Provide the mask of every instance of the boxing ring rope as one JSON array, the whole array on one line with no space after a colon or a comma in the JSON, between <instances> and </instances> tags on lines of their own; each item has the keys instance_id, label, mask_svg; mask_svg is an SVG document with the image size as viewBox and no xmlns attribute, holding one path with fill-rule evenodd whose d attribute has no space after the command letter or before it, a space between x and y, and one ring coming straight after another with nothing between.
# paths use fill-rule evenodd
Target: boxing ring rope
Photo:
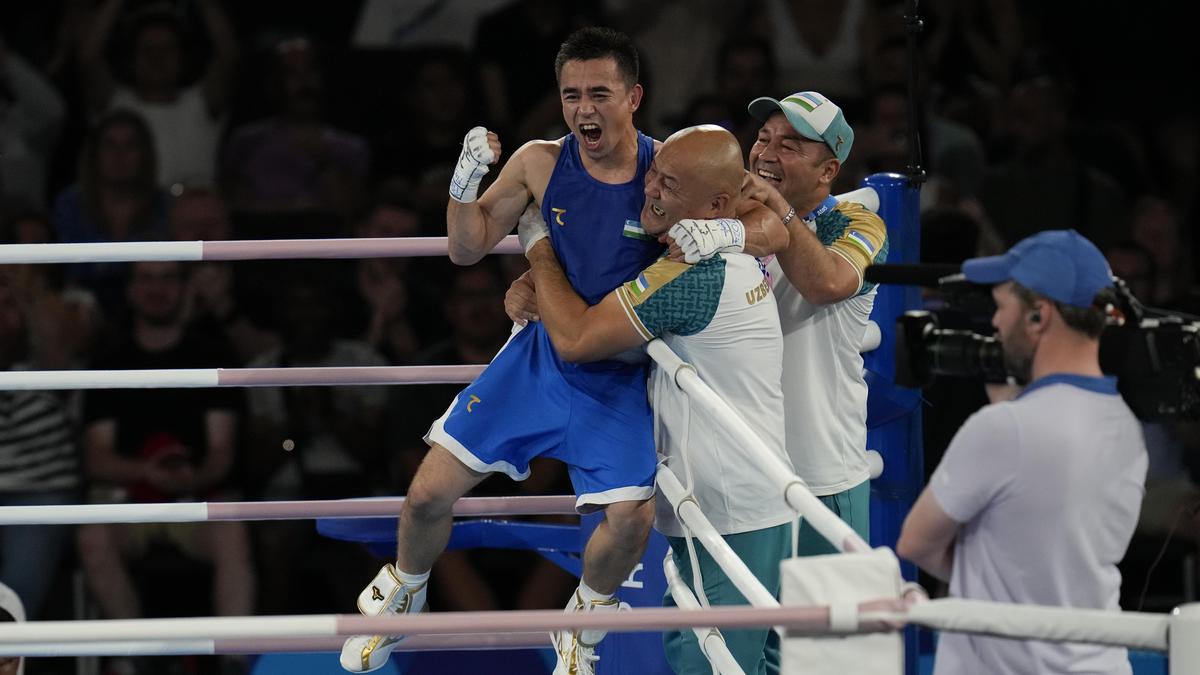
<instances>
[{"instance_id":1,"label":"boxing ring rope","mask_svg":"<svg viewBox=\"0 0 1200 675\"><path fill-rule=\"evenodd\" d=\"M313 638L237 639L210 640L190 639L150 641L144 640L92 642L40 642L17 645L0 645L0 658L9 656L48 657L169 655L218 655L284 653L328 653L340 651L344 641L342 637L319 637ZM430 651L459 651L536 649L546 647L546 635L542 631L485 635L448 634L444 635L415 635L404 640L397 650L407 652Z\"/></svg>"},{"instance_id":2,"label":"boxing ring rope","mask_svg":"<svg viewBox=\"0 0 1200 675\"><path fill-rule=\"evenodd\" d=\"M713 627L698 627L691 627L697 639L700 650L721 675L745 675L744 670L739 666L729 650L721 633ZM689 610L703 610L695 595L682 580L670 553L664 557L663 565L668 587L674 601L681 608Z\"/></svg>"},{"instance_id":3,"label":"boxing ring rope","mask_svg":"<svg viewBox=\"0 0 1200 675\"><path fill-rule=\"evenodd\" d=\"M360 499L257 502L205 502L8 506L0 507L0 525L70 525L104 523L146 523L286 520L323 518L397 517L404 505L405 497ZM463 497L454 504L453 515L457 517L535 515L575 515L575 496L560 496Z\"/></svg>"},{"instance_id":4,"label":"boxing ring rope","mask_svg":"<svg viewBox=\"0 0 1200 675\"><path fill-rule=\"evenodd\" d=\"M764 608L779 608L779 602L758 580L734 551L729 546L704 515L695 499L688 494L673 472L667 467L660 465L656 475L657 486L672 505L680 521L705 548L751 605Z\"/></svg>"},{"instance_id":5,"label":"boxing ring rope","mask_svg":"<svg viewBox=\"0 0 1200 675\"><path fill-rule=\"evenodd\" d=\"M175 261L236 261L278 259L335 259L445 256L448 252L447 237L408 237L400 238L298 239L266 240L111 242L99 243L0 244L0 264L92 263L104 262ZM523 250L514 234L503 239L492 252L498 254L522 254Z\"/></svg>"},{"instance_id":6,"label":"boxing ring rope","mask_svg":"<svg viewBox=\"0 0 1200 675\"><path fill-rule=\"evenodd\" d=\"M499 632L522 633L567 629L630 632L707 627L735 629L780 626L788 629L788 635L830 635L830 605L765 608L726 606L701 609L636 608L621 612L564 613L560 610L531 610L443 613L373 617L346 614L257 617L223 617L25 622L0 624L0 649L12 655L42 646L78 642L80 651L93 654L119 642L129 649L164 647L166 642L235 641L274 644L279 640L344 637L361 634L474 636ZM1197 640L1200 626L1187 616L1030 606L994 602L941 599L916 604L907 612L852 609L860 625L869 622L911 623L946 630L1020 639L1084 642L1166 651L1178 640ZM872 632L862 629L841 635ZM462 637L464 644L474 639Z\"/></svg>"},{"instance_id":7,"label":"boxing ring rope","mask_svg":"<svg viewBox=\"0 0 1200 675\"><path fill-rule=\"evenodd\" d=\"M672 374L675 384L703 407L707 413L716 417L746 443L735 447L747 455L747 460L767 463L787 504L837 549L844 552L866 552L871 548L854 530L820 502L788 465L769 451L759 437L733 409L699 378L693 366L681 360L662 340L653 340L647 344L647 351L660 367ZM680 505L672 499L673 506L679 511Z\"/></svg>"},{"instance_id":8,"label":"boxing ring rope","mask_svg":"<svg viewBox=\"0 0 1200 675\"><path fill-rule=\"evenodd\" d=\"M668 557L663 563L673 595L682 609L639 608L627 612L565 614L559 610L428 614L376 617L333 615L29 622L0 624L0 655L37 656L263 653L277 651L337 651L344 636L367 634L406 634L402 649L495 649L545 646L544 631L602 629L618 632L694 628L706 655L723 673L740 673L715 628L786 627L791 634L824 635L830 633L830 606L783 607L751 576L734 583L755 606L701 608ZM862 622L906 622L938 629L1021 639L1091 642L1172 653L1172 665L1189 666L1178 654L1194 654L1200 646L1200 607L1184 607L1173 615L1056 608L951 599L919 602L905 612L852 610ZM447 254L446 238L348 239L0 245L0 264L162 261L208 261L436 256ZM482 366L437 366L426 368L201 369L178 371L32 371L0 374L0 389L77 389L158 387L288 386L470 382ZM396 516L404 499L369 499L302 502L76 505L0 508L0 524L55 524L103 522L170 522ZM768 462L784 501L842 552L869 551L867 543L816 499L786 464L768 452L751 428L663 343L653 340L647 352L672 375L676 385L745 440L748 459ZM720 551L723 543L673 473L663 468L659 478L684 524L694 531L732 580L747 569L735 555L731 561ZM456 504L455 515L517 515L531 513L574 513L574 497L468 498ZM878 210L878 195L868 187L844 196ZM520 254L520 244L510 235L493 252Z\"/></svg>"},{"instance_id":9,"label":"boxing ring rope","mask_svg":"<svg viewBox=\"0 0 1200 675\"><path fill-rule=\"evenodd\" d=\"M433 366L389 366L183 369L10 371L0 372L0 390L63 390L86 389L175 388L372 385L470 383L485 369L484 365L437 365Z\"/></svg>"},{"instance_id":10,"label":"boxing ring rope","mask_svg":"<svg viewBox=\"0 0 1200 675\"><path fill-rule=\"evenodd\" d=\"M343 638L331 637L327 638L299 638L200 640L192 639L170 640L87 641L83 643L66 643L62 641L47 641L22 645L0 645L0 658L8 656L47 657L112 656L173 656L258 655L262 653L323 653L336 652L342 649ZM405 639L396 651L470 651L539 649L546 646L546 633L519 633L418 635Z\"/></svg>"}]
</instances>

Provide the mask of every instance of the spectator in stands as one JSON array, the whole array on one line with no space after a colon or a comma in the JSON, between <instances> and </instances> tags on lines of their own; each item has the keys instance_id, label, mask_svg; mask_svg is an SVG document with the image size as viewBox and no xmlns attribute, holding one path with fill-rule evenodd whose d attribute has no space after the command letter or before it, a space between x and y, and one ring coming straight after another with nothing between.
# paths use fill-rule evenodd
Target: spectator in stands
<instances>
[{"instance_id":1,"label":"spectator in stands","mask_svg":"<svg viewBox=\"0 0 1200 675\"><path fill-rule=\"evenodd\" d=\"M262 327L244 308L237 292L237 272L240 268L229 262L197 262L188 278L187 297L187 320L198 333L223 336L233 348L238 364L245 364L279 343L278 335ZM171 239L183 241L212 241L232 239L232 222L222 196L215 188L182 186L172 202L167 216Z\"/></svg>"},{"instance_id":2,"label":"spectator in stands","mask_svg":"<svg viewBox=\"0 0 1200 675\"><path fill-rule=\"evenodd\" d=\"M188 57L184 26L177 14L158 8L145 10L128 17L132 25L127 39L119 43L129 49L124 56L128 83L118 82L106 57L116 25L126 5L126 0L105 0L93 17L78 54L89 107L97 113L116 108L130 109L144 117L151 130L157 154L157 183L163 187L186 182L212 182L215 176L217 148L229 106L237 49L233 29L218 0L198 0L196 4L206 29L212 52L199 81L188 84Z\"/></svg>"},{"instance_id":3,"label":"spectator in stands","mask_svg":"<svg viewBox=\"0 0 1200 675\"><path fill-rule=\"evenodd\" d=\"M268 90L275 112L273 117L244 125L233 131L222 160L222 181L234 207L255 210L313 210L348 216L360 202L370 161L367 145L359 136L330 126L324 121L322 107L324 76L318 52L312 42L305 37L293 36L276 41L270 48L269 57L271 68Z\"/></svg>"},{"instance_id":4,"label":"spectator in stands","mask_svg":"<svg viewBox=\"0 0 1200 675\"><path fill-rule=\"evenodd\" d=\"M1187 304L1185 296L1191 288L1193 263L1186 253L1189 249L1185 238L1187 234L1182 227L1178 211L1172 203L1160 197L1144 196L1136 202L1133 212L1132 239L1149 251L1154 261L1154 275L1150 282L1149 295L1138 297L1145 302L1155 306L1179 308Z\"/></svg>"},{"instance_id":5,"label":"spectator in stands","mask_svg":"<svg viewBox=\"0 0 1200 675\"><path fill-rule=\"evenodd\" d=\"M308 499L365 497L380 492L387 475L381 469L382 434L387 388L375 386L256 388L248 390L249 426L248 480L264 499ZM362 548L321 538L309 522L260 522L256 528L261 564L272 573L262 576L265 612L321 611L344 606L357 588L358 573L367 574L377 565ZM339 292L332 289L331 279L310 267L279 284L278 305L282 344L249 364L253 367L385 366L385 360L364 342L335 338Z\"/></svg>"},{"instance_id":6,"label":"spectator in stands","mask_svg":"<svg viewBox=\"0 0 1200 675\"><path fill-rule=\"evenodd\" d=\"M64 243L85 242L110 242L164 239L167 195L155 185L156 161L152 136L144 120L134 112L117 110L104 115L90 131L82 151L76 183L62 190L55 199L52 220L57 240ZM67 279L92 291L109 314L114 316L124 305L123 296L125 265L114 263L85 263L70 266L67 270Z\"/></svg>"},{"instance_id":7,"label":"spectator in stands","mask_svg":"<svg viewBox=\"0 0 1200 675\"><path fill-rule=\"evenodd\" d=\"M236 391L207 389L127 389L91 392L85 397L82 443L86 473L96 490L93 498L104 501L212 500L228 495L235 450L240 403ZM193 524L86 525L79 528L80 555L87 584L106 618L135 618L143 615L143 604L155 598L140 595L129 570L129 561L160 547L169 547L214 565L212 608L219 616L252 614L255 582L247 529L239 522ZM140 262L132 265L128 290L131 321L121 341L94 364L101 369L165 369L227 366L234 359L226 346L189 329L183 320L187 279L183 265L175 262Z\"/></svg>"},{"instance_id":8,"label":"spectator in stands","mask_svg":"<svg viewBox=\"0 0 1200 675\"><path fill-rule=\"evenodd\" d=\"M597 16L586 3L566 3L555 0L517 0L480 19L475 37L476 58L480 65L489 128L502 130L503 138L515 148L529 139L547 137L547 129L561 130L561 103L554 71L550 67L562 43L571 32L585 25L596 23Z\"/></svg>"},{"instance_id":9,"label":"spectator in stands","mask_svg":"<svg viewBox=\"0 0 1200 675\"><path fill-rule=\"evenodd\" d=\"M0 391L0 506L36 506L77 502L80 480L73 421L68 413L66 393L51 391ZM29 525L23 526L10 525L0 528L0 581L12 587L31 616L39 616L45 598L71 540L72 530L66 526ZM0 371L25 370L37 367L29 361L31 349L30 305L22 298L8 268L0 272Z\"/></svg>"},{"instance_id":10,"label":"spectator in stands","mask_svg":"<svg viewBox=\"0 0 1200 675\"><path fill-rule=\"evenodd\" d=\"M464 53L456 50L434 50L418 56L412 68L412 75L399 84L403 92L399 108L391 114L406 121L402 124L392 123L382 136L373 172L378 180L402 178L413 191L412 197L419 212L426 216L429 222L440 223L444 216L445 189L461 147L463 128L468 128L480 119L479 104L467 93L475 89L475 75ZM443 231L422 233L426 235L445 235Z\"/></svg>"},{"instance_id":11,"label":"spectator in stands","mask_svg":"<svg viewBox=\"0 0 1200 675\"><path fill-rule=\"evenodd\" d=\"M1083 162L1065 142L1070 117L1066 86L1060 79L1045 75L1022 79L1009 91L1003 122L1006 146L1011 142L1014 153L1009 160L988 170L981 181L979 196L989 218L1007 244L1011 244L1045 227L1071 227L1102 247L1127 237L1129 210L1127 198L1113 179Z\"/></svg>"},{"instance_id":12,"label":"spectator in stands","mask_svg":"<svg viewBox=\"0 0 1200 675\"><path fill-rule=\"evenodd\" d=\"M85 289L66 283L63 265L17 264L5 266L5 271L21 306L26 313L29 335L29 360L39 369L53 370L79 368L89 362L104 330L105 323L94 295ZM48 216L44 212L15 206L1 215L0 242L18 244L50 243L54 241Z\"/></svg>"},{"instance_id":13,"label":"spectator in stands","mask_svg":"<svg viewBox=\"0 0 1200 675\"><path fill-rule=\"evenodd\" d=\"M421 304L422 297L415 297L410 282L412 277L409 257L363 259L357 262L355 273L356 291L365 305L362 340L393 365L409 364L420 347L420 343L412 317L414 304ZM419 235L419 218L411 204L402 198L387 197L377 202L356 230L360 237L383 238L413 237ZM440 288L436 295L436 303L439 307L443 300ZM437 311L437 307L425 306L424 311Z\"/></svg>"},{"instance_id":14,"label":"spectator in stands","mask_svg":"<svg viewBox=\"0 0 1200 675\"><path fill-rule=\"evenodd\" d=\"M817 90L840 102L843 108L853 110L863 97L863 53L867 47L863 40L865 27L873 20L873 4L867 0L840 0L833 2L797 2L793 0L755 0L749 3L748 32L762 37L770 43L777 60L779 71L779 86L786 90Z\"/></svg>"},{"instance_id":15,"label":"spectator in stands","mask_svg":"<svg viewBox=\"0 0 1200 675\"><path fill-rule=\"evenodd\" d=\"M20 56L9 50L0 38L0 198L7 200L20 199L44 209L47 199L46 182L49 162L54 150L66 112L63 98L39 71Z\"/></svg>"}]
</instances>

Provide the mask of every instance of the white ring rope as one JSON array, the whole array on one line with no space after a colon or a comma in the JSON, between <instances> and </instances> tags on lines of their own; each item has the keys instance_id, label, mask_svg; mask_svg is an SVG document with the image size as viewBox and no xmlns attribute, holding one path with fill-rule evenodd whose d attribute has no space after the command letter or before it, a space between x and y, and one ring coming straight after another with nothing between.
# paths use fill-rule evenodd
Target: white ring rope
<instances>
[{"instance_id":1,"label":"white ring rope","mask_svg":"<svg viewBox=\"0 0 1200 675\"><path fill-rule=\"evenodd\" d=\"M723 636L717 629L710 627L691 627L702 653L716 669L718 675L745 675L744 670L739 666L729 650ZM697 597L682 580L669 550L662 563L668 588L674 601L681 609L694 610L703 609Z\"/></svg>"},{"instance_id":2,"label":"white ring rope","mask_svg":"<svg viewBox=\"0 0 1200 675\"><path fill-rule=\"evenodd\" d=\"M767 449L761 439L733 409L699 378L694 368L684 362L661 340L655 339L648 343L647 352L661 367L674 374L675 384L745 442L734 446L734 450L748 454L747 461L766 463L769 468L768 473L776 479L778 491L788 505L805 519L838 550L846 552L870 551L869 545L848 525L816 498L791 468Z\"/></svg>"},{"instance_id":3,"label":"white ring rope","mask_svg":"<svg viewBox=\"0 0 1200 675\"><path fill-rule=\"evenodd\" d=\"M779 607L779 602L759 581L740 558L725 541L704 515L695 500L687 496L677 477L669 468L659 465L656 477L658 488L673 506L680 521L701 543L737 588L753 607L774 608Z\"/></svg>"},{"instance_id":4,"label":"white ring rope","mask_svg":"<svg viewBox=\"0 0 1200 675\"><path fill-rule=\"evenodd\" d=\"M401 238L301 239L269 240L189 241L10 244L0 245L0 264L120 262L155 261L235 261L277 259L334 259L445 256L448 252L447 237L406 237ZM511 235L501 241L492 252L498 254L521 254L523 250L515 236Z\"/></svg>"},{"instance_id":5,"label":"white ring rope","mask_svg":"<svg viewBox=\"0 0 1200 675\"><path fill-rule=\"evenodd\" d=\"M358 614L277 616L11 622L0 624L0 644L15 645L44 642L96 642L156 640L254 640L279 638L348 636L368 634L403 635L466 634L571 630L602 630L624 632L660 631L665 628L688 628L697 625L731 628L746 628L782 625L792 629L821 631L828 623L828 607L795 607L768 609L739 606L697 611L659 608L636 608L628 611L565 613L561 610L533 610L427 613L413 615L363 616Z\"/></svg>"},{"instance_id":6,"label":"white ring rope","mask_svg":"<svg viewBox=\"0 0 1200 675\"><path fill-rule=\"evenodd\" d=\"M1168 649L1169 616L1161 614L1009 604L951 598L918 603L909 609L908 620L930 628L1016 638L1072 642L1086 642L1159 651Z\"/></svg>"},{"instance_id":7,"label":"white ring rope","mask_svg":"<svg viewBox=\"0 0 1200 675\"><path fill-rule=\"evenodd\" d=\"M398 517L405 501L404 497L392 498L258 502L211 502L11 506L0 507L0 525L54 525L108 523L140 523L293 520L320 518ZM576 515L575 505L576 497L567 496L468 497L459 499L453 506L454 516Z\"/></svg>"},{"instance_id":8,"label":"white ring rope","mask_svg":"<svg viewBox=\"0 0 1200 675\"><path fill-rule=\"evenodd\" d=\"M704 609L637 608L622 612L565 613L560 610L532 610L440 613L378 617L355 615L323 615L13 622L0 624L0 645L19 647L46 643L229 640L252 641L375 634L424 635L515 633L569 629L632 632L698 627L737 628L786 627L789 635L822 635L831 633L829 606L759 608L748 606L723 606ZM1023 639L1098 643L1161 651L1169 649L1170 628L1177 617L1159 614L1074 609L943 599L919 603L905 612L858 611L859 624L882 621L905 622L948 630Z\"/></svg>"},{"instance_id":9,"label":"white ring rope","mask_svg":"<svg viewBox=\"0 0 1200 675\"><path fill-rule=\"evenodd\" d=\"M446 237L405 237L401 238L353 238L202 241L175 241L10 244L0 245L0 264L119 262L154 261L236 261L272 259L335 259L444 256L448 254L448 241ZM859 203L873 212L878 212L880 201L875 188L865 187L835 196L839 200ZM497 254L522 254L523 250L516 236L508 235L491 252Z\"/></svg>"},{"instance_id":10,"label":"white ring rope","mask_svg":"<svg viewBox=\"0 0 1200 675\"><path fill-rule=\"evenodd\" d=\"M432 366L392 366L176 369L116 370L8 371L0 372L0 390L65 390L88 389L176 388L374 385L465 383L473 382L486 366L482 365L436 365Z\"/></svg>"},{"instance_id":11,"label":"white ring rope","mask_svg":"<svg viewBox=\"0 0 1200 675\"><path fill-rule=\"evenodd\" d=\"M341 650L345 639L339 637L202 640L190 639L149 641L145 640L94 642L40 642L17 645L0 645L0 656L53 657L169 655L267 654L272 653L335 653ZM415 635L404 640L396 649L409 652L420 651L537 649L546 647L546 634L539 632L452 635Z\"/></svg>"}]
</instances>

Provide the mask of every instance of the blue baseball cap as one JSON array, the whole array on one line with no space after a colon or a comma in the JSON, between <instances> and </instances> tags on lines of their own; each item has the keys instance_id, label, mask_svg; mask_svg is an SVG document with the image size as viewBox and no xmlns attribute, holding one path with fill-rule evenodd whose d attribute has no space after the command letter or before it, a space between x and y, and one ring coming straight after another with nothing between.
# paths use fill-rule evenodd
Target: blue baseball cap
<instances>
[{"instance_id":1,"label":"blue baseball cap","mask_svg":"<svg viewBox=\"0 0 1200 675\"><path fill-rule=\"evenodd\" d=\"M854 134L840 107L818 92L806 91L795 93L781 100L765 97L756 98L748 106L748 112L760 122L766 122L775 111L782 111L793 128L802 136L811 140L825 143L831 150L840 162L845 162L853 144Z\"/></svg>"},{"instance_id":2,"label":"blue baseball cap","mask_svg":"<svg viewBox=\"0 0 1200 675\"><path fill-rule=\"evenodd\" d=\"M1003 255L970 259L963 264L962 271L968 281L983 284L995 284L1014 281L1039 294L1056 301L1076 307L1092 307L1096 294L1113 283L1111 270L1101 251L1090 241L1073 229L1045 231L1023 239Z\"/></svg>"}]
</instances>

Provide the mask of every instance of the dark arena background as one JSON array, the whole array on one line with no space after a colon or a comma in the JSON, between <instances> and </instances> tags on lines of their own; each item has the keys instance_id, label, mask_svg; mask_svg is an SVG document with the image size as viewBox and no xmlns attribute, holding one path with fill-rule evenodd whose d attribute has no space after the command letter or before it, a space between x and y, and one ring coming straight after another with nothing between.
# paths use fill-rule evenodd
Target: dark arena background
<instances>
[{"instance_id":1,"label":"dark arena background","mask_svg":"<svg viewBox=\"0 0 1200 675\"><path fill-rule=\"evenodd\" d=\"M524 142L566 135L553 61L563 40L580 26L607 25L629 34L638 46L645 97L633 121L643 133L661 140L682 127L712 123L733 131L746 155L761 125L746 109L752 98L815 90L838 102L855 133L853 152L842 166L832 193L855 191L871 176L896 173L894 188L914 189L906 262L957 266L970 257L996 254L1040 230L1074 228L1094 242L1142 305L1200 315L1200 108L1196 100L1200 53L1191 2L1095 0L322 0L6 0L0 4L0 244L445 237L448 186L467 131L480 124L500 135L504 163ZM529 265L512 252L460 267L441 256L296 261L0 264L0 371L486 365L510 336L504 293ZM0 391L0 507L122 503L320 500L403 496L427 449L422 437L470 377L436 385L136 390ZM390 553L307 519L205 524L0 525L0 581L19 591L29 620L357 613L355 597ZM577 583L579 515L514 515L515 527L495 533L483 520L457 524L451 548L435 565L428 600L437 612L560 608ZM1141 516L1121 568L1124 610L1165 613L1200 593L1200 420L1184 416L1143 421L1149 464ZM988 401L979 380L941 376L895 399L915 420L885 456L885 468L906 466L905 483L874 483L871 545L894 546L898 525L963 421ZM26 675L224 675L340 672L334 655L117 656L26 658ZM511 651L397 654L387 672L550 673L547 645ZM472 497L573 495L565 464L539 458L525 482L492 475ZM176 325L188 336L168 359L127 350L135 326ZM942 326L991 332L987 317L954 311L935 293L909 290L903 302L941 313ZM930 672L934 637L910 629L908 675ZM196 465L184 489L134 467ZM1162 655L1131 651L1134 674L1167 673ZM948 589L906 563L905 571L938 598ZM172 431L139 436L146 419L167 420ZM367 524L394 540L394 518Z\"/></svg>"}]
</instances>

